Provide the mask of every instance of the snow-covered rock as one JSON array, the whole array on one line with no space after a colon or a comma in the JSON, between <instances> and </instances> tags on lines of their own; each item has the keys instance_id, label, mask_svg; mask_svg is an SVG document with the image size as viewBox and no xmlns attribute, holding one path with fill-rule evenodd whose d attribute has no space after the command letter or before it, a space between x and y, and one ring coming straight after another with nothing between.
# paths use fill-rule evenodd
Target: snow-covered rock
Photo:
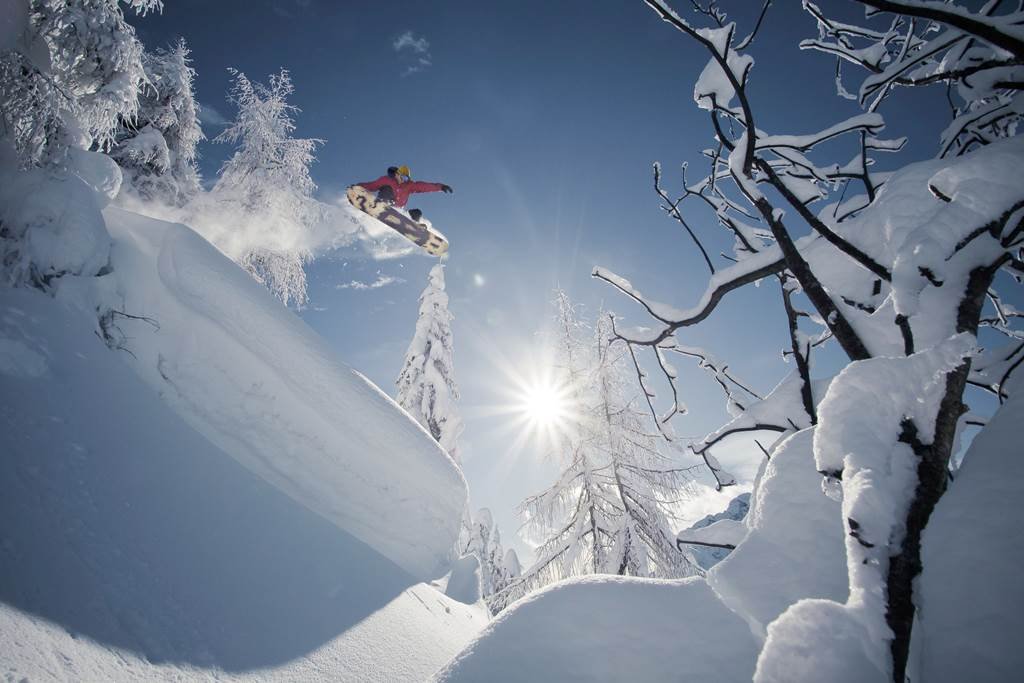
<instances>
[{"instance_id":1,"label":"snow-covered rock","mask_svg":"<svg viewBox=\"0 0 1024 683\"><path fill-rule=\"evenodd\" d=\"M46 278L68 274L90 276L97 274L109 261L110 241L101 212L105 198L78 176L64 171L35 169L25 172L7 171L0 174L0 219L8 233L21 241L20 272L14 274L15 281L27 278L30 265L35 278Z\"/></svg>"},{"instance_id":2,"label":"snow-covered rock","mask_svg":"<svg viewBox=\"0 0 1024 683\"><path fill-rule=\"evenodd\" d=\"M97 193L97 202L100 208L105 208L119 193L124 178L121 169L113 159L105 154L71 147L68 151L71 172L83 181Z\"/></svg>"},{"instance_id":3,"label":"snow-covered rock","mask_svg":"<svg viewBox=\"0 0 1024 683\"><path fill-rule=\"evenodd\" d=\"M724 606L703 579L660 580L605 576L590 576L558 582L517 602L501 613L460 655L437 674L435 681L486 681L493 683L520 681L750 681L758 646L745 622Z\"/></svg>"}]
</instances>

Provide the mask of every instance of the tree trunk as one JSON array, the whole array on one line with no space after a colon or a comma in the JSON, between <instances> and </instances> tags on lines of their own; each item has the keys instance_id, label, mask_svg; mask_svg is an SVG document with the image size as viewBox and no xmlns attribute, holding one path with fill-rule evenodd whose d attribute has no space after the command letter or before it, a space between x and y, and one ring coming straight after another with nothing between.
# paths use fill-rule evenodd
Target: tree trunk
<instances>
[{"instance_id":1,"label":"tree trunk","mask_svg":"<svg viewBox=\"0 0 1024 683\"><path fill-rule=\"evenodd\" d=\"M965 409L962 399L971 364L970 358L946 375L946 387L939 409L932 443L926 445L920 441L916 425L910 420L904 421L900 440L910 446L918 458L918 484L906 518L906 535L897 553L891 556L887 582L888 605L886 619L894 635L891 647L893 662L893 680L897 683L904 683L912 633L914 615L913 582L921 571L921 536L938 501L945 491L948 479L948 465L955 439L957 423ZM958 309L956 332L977 334L985 295L1002 261L992 266L976 268L972 273Z\"/></svg>"}]
</instances>

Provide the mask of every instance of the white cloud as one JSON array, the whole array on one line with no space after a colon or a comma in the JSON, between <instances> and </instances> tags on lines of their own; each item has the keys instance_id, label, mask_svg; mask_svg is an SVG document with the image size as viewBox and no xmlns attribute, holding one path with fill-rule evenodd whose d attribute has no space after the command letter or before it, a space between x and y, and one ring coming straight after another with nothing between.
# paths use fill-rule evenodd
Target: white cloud
<instances>
[{"instance_id":1,"label":"white cloud","mask_svg":"<svg viewBox=\"0 0 1024 683\"><path fill-rule=\"evenodd\" d=\"M223 127L228 125L229 121L216 109L210 105L200 103L198 110L198 117L201 123L207 125L214 127Z\"/></svg>"},{"instance_id":2,"label":"white cloud","mask_svg":"<svg viewBox=\"0 0 1024 683\"><path fill-rule=\"evenodd\" d=\"M405 283L404 279L392 276L379 275L375 281L369 283L354 280L348 283L340 284L336 285L336 289L351 289L360 291L376 289L390 285Z\"/></svg>"},{"instance_id":3,"label":"white cloud","mask_svg":"<svg viewBox=\"0 0 1024 683\"><path fill-rule=\"evenodd\" d=\"M409 62L401 76L407 76L425 69L432 65L432 59L429 42L424 36L416 37L413 31L409 30L400 35L393 41L392 46L395 51L406 58Z\"/></svg>"},{"instance_id":4,"label":"white cloud","mask_svg":"<svg viewBox=\"0 0 1024 683\"><path fill-rule=\"evenodd\" d=\"M400 52L404 49L409 48L415 53L422 54L429 54L429 43L425 37L416 38L411 30L400 35L393 43L393 47L396 52Z\"/></svg>"}]
</instances>

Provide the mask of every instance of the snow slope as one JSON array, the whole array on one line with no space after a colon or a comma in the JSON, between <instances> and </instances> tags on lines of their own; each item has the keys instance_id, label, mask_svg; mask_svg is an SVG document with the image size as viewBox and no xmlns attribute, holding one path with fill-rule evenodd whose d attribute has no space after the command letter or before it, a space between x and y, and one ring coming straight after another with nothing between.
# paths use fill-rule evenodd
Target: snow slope
<instances>
[{"instance_id":1,"label":"snow slope","mask_svg":"<svg viewBox=\"0 0 1024 683\"><path fill-rule=\"evenodd\" d=\"M1020 425L1024 423L1024 383L1017 376L1010 397L972 443L956 478L936 507L922 540L923 571L920 580L920 610L914 638L921 637L921 671L923 681L1000 681L1017 679L1024 668L1024 650L1019 646L1024 629L1024 584L1019 575L1024 562L1024 535L1020 530L1020 482L1024 480L1024 460L1021 456Z\"/></svg>"},{"instance_id":2,"label":"snow slope","mask_svg":"<svg viewBox=\"0 0 1024 683\"><path fill-rule=\"evenodd\" d=\"M678 534L679 541L735 545L744 538L748 529L742 521L748 512L751 494L743 493L732 499L725 510L705 516ZM688 549L689 553L703 569L708 570L727 556L730 552L729 548L692 544Z\"/></svg>"},{"instance_id":3,"label":"snow slope","mask_svg":"<svg viewBox=\"0 0 1024 683\"><path fill-rule=\"evenodd\" d=\"M704 580L694 578L669 581L601 575L558 582L513 604L499 615L457 658L436 675L435 681L487 681L491 683L515 681L750 681L758 646L747 625L720 602Z\"/></svg>"},{"instance_id":4,"label":"snow slope","mask_svg":"<svg viewBox=\"0 0 1024 683\"><path fill-rule=\"evenodd\" d=\"M435 441L374 385L336 359L324 341L241 270L188 227L147 218L111 207L104 213L114 244L111 253L114 281L106 284L115 291L100 294L128 314L151 318L159 327L140 320L115 317L132 355L123 354L139 374L193 428L272 485L370 545L423 581L446 573L467 493L462 473ZM69 297L93 293L62 292Z\"/></svg>"},{"instance_id":5,"label":"snow slope","mask_svg":"<svg viewBox=\"0 0 1024 683\"><path fill-rule=\"evenodd\" d=\"M186 677L269 677L297 680L422 680L449 659L487 621L483 612L451 600L351 534L255 475L167 407L177 394L167 387L163 399L128 365L129 354L108 349L95 335L95 316L32 290L0 291L0 578L0 675L14 680L159 680ZM178 351L177 362L209 354L219 339L193 315L198 341L193 355ZM204 396L207 411L230 414L234 407L217 394ZM311 462L305 476L331 476L330 463ZM281 433L263 427L262 438L284 440ZM169 317L164 317L161 331L170 335ZM238 369L247 360L238 349Z\"/></svg>"},{"instance_id":6,"label":"snow slope","mask_svg":"<svg viewBox=\"0 0 1024 683\"><path fill-rule=\"evenodd\" d=\"M729 536L737 548L707 572L707 577L672 581L593 576L564 581L512 604L472 641L469 646L438 675L441 681L562 680L612 681L635 680L750 681L769 624L792 603L817 596L844 601L848 594L840 504L823 493L820 474L815 469L812 428L795 433L777 446L756 481L748 515L733 524L742 526L742 537Z\"/></svg>"}]
</instances>

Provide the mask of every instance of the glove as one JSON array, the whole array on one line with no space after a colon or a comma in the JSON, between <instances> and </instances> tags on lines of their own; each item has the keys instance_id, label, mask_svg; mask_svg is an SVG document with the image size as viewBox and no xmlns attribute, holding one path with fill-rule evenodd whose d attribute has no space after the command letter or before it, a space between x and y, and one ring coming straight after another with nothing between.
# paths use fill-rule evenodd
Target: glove
<instances>
[{"instance_id":1,"label":"glove","mask_svg":"<svg viewBox=\"0 0 1024 683\"><path fill-rule=\"evenodd\" d=\"M443 184L442 183L441 188L442 192L452 194L453 190L449 185Z\"/></svg>"}]
</instances>

